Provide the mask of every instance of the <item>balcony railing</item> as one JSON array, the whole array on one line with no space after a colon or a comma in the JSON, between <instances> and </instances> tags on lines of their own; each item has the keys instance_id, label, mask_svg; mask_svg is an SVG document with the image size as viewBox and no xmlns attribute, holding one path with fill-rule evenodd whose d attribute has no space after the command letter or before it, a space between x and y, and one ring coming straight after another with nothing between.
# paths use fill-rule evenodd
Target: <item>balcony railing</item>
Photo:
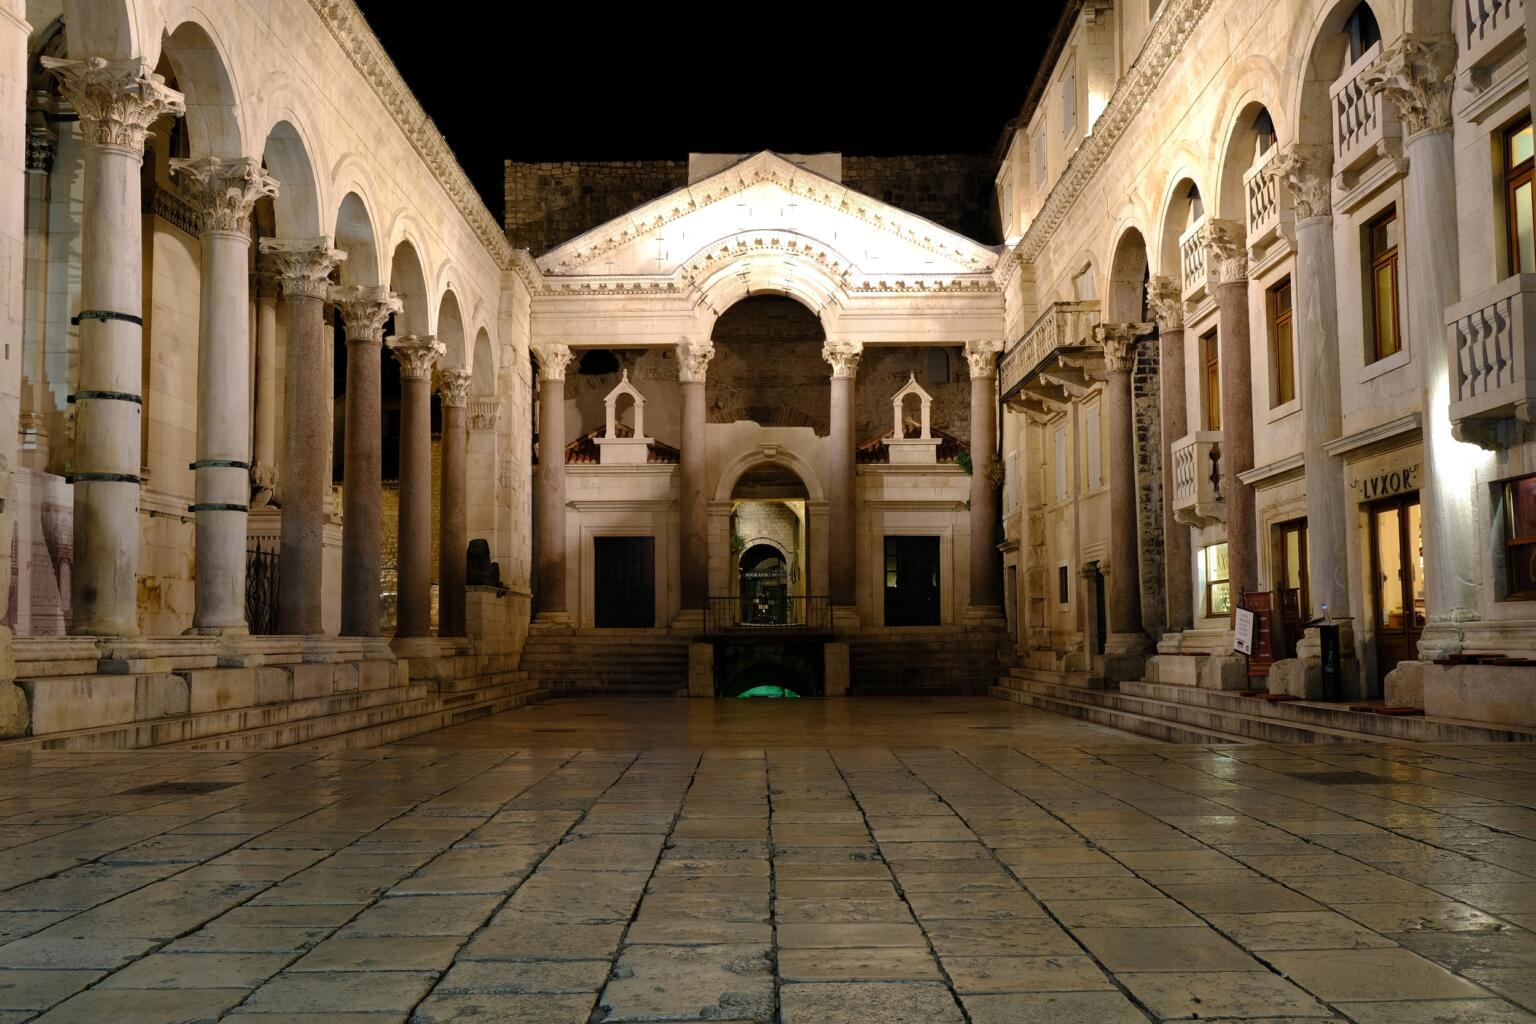
<instances>
[{"instance_id":1,"label":"balcony railing","mask_svg":"<svg viewBox=\"0 0 1536 1024\"><path fill-rule=\"evenodd\" d=\"M1536 274L1515 275L1447 310L1447 341L1452 370L1450 416L1458 438L1495 450L1523 439L1536 421ZM1520 427L1513 435L1504 427Z\"/></svg>"},{"instance_id":2,"label":"balcony railing","mask_svg":"<svg viewBox=\"0 0 1536 1024\"><path fill-rule=\"evenodd\" d=\"M1290 208L1288 191L1280 187L1279 176L1273 167L1279 148L1272 145L1244 176L1246 237L1250 247L1263 247L1277 237L1289 219Z\"/></svg>"},{"instance_id":3,"label":"balcony railing","mask_svg":"<svg viewBox=\"0 0 1536 1024\"><path fill-rule=\"evenodd\" d=\"M830 597L822 596L741 596L707 597L705 631L709 635L797 635L830 633L832 622Z\"/></svg>"},{"instance_id":4,"label":"balcony railing","mask_svg":"<svg viewBox=\"0 0 1536 1024\"><path fill-rule=\"evenodd\" d=\"M1200 217L1180 236L1179 246L1181 279L1184 301L1189 302L1198 302L1207 295L1209 286L1207 251L1203 236L1206 218Z\"/></svg>"},{"instance_id":5,"label":"balcony railing","mask_svg":"<svg viewBox=\"0 0 1536 1024\"><path fill-rule=\"evenodd\" d=\"M1220 491L1222 466L1221 457L1222 434L1218 431L1198 431L1177 440L1172 447L1173 508L1175 521L1197 528L1226 520Z\"/></svg>"},{"instance_id":6,"label":"balcony railing","mask_svg":"<svg viewBox=\"0 0 1536 1024\"><path fill-rule=\"evenodd\" d=\"M1363 73L1381 56L1382 46L1379 42L1371 47L1336 80L1330 90L1333 121L1333 138L1336 173L1345 174L1357 171L1380 156L1382 144L1388 140L1398 139L1401 133L1395 110L1381 95L1367 89L1363 81Z\"/></svg>"},{"instance_id":7,"label":"balcony railing","mask_svg":"<svg viewBox=\"0 0 1536 1024\"><path fill-rule=\"evenodd\" d=\"M1096 300L1053 303L1048 306L1024 335L1005 352L1001 366L1001 388L1004 396L1008 397L1027 381L1028 377L1057 349L1093 345L1092 329L1100 320L1100 306Z\"/></svg>"},{"instance_id":8,"label":"balcony railing","mask_svg":"<svg viewBox=\"0 0 1536 1024\"><path fill-rule=\"evenodd\" d=\"M1462 71L1488 70L1523 42L1522 27L1525 21L1525 0L1455 0L1455 28L1460 52L1457 63Z\"/></svg>"}]
</instances>

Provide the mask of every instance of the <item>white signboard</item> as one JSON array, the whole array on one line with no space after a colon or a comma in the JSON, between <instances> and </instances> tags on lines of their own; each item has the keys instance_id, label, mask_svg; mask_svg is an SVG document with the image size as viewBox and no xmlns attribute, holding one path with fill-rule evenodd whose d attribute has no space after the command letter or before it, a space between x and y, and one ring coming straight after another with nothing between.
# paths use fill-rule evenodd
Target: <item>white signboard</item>
<instances>
[{"instance_id":1,"label":"white signboard","mask_svg":"<svg viewBox=\"0 0 1536 1024\"><path fill-rule=\"evenodd\" d=\"M1251 655L1255 633L1256 619L1254 613L1249 610L1240 608L1235 611L1234 632L1234 650L1245 655Z\"/></svg>"}]
</instances>

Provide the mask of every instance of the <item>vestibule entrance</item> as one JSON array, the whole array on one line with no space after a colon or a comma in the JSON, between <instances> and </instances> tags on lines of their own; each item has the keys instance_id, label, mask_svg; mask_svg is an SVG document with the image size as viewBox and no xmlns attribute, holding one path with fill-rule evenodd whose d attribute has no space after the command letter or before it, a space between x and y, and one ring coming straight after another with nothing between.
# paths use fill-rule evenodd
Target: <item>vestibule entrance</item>
<instances>
[{"instance_id":1,"label":"vestibule entrance","mask_svg":"<svg viewBox=\"0 0 1536 1024\"><path fill-rule=\"evenodd\" d=\"M730 522L732 619L741 626L786 626L806 624L808 563L806 487L797 475L785 465L765 464L745 472L734 487Z\"/></svg>"},{"instance_id":2,"label":"vestibule entrance","mask_svg":"<svg viewBox=\"0 0 1536 1024\"><path fill-rule=\"evenodd\" d=\"M605 536L593 538L594 594L594 626L601 628L651 628L655 626L655 538L648 536Z\"/></svg>"}]
</instances>

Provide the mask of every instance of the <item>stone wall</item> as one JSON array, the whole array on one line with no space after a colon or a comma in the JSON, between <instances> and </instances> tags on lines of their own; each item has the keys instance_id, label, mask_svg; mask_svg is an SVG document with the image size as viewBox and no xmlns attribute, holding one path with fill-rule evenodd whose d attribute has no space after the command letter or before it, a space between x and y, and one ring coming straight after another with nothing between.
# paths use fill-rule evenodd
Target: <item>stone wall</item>
<instances>
[{"instance_id":1,"label":"stone wall","mask_svg":"<svg viewBox=\"0 0 1536 1024\"><path fill-rule=\"evenodd\" d=\"M786 554L788 564L786 568L793 565L797 581L803 574L800 553L801 520L787 503L778 501L749 501L738 505L733 515L733 554L739 555L736 538L740 538L740 543L749 546L763 540L772 541Z\"/></svg>"},{"instance_id":2,"label":"stone wall","mask_svg":"<svg viewBox=\"0 0 1536 1024\"><path fill-rule=\"evenodd\" d=\"M995 245L1001 239L995 219L992 195L995 165L988 154L955 155L859 156L843 157L843 183L867 195L926 218L979 242Z\"/></svg>"}]
</instances>

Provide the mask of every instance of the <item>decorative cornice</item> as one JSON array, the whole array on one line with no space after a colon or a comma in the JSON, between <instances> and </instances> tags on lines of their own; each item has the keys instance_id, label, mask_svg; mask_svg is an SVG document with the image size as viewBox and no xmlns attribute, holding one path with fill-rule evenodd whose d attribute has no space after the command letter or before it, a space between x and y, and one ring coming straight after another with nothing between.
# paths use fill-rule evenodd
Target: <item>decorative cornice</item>
<instances>
[{"instance_id":1,"label":"decorative cornice","mask_svg":"<svg viewBox=\"0 0 1536 1024\"><path fill-rule=\"evenodd\" d=\"M1129 373L1134 367L1139 338L1150 334L1154 328L1151 323L1100 323L1093 327L1094 340L1101 348L1104 355L1106 373Z\"/></svg>"},{"instance_id":2,"label":"decorative cornice","mask_svg":"<svg viewBox=\"0 0 1536 1024\"><path fill-rule=\"evenodd\" d=\"M455 207L459 210L501 270L514 269L514 250L432 120L426 114L352 0L308 0L348 59L396 122L397 127L416 150Z\"/></svg>"},{"instance_id":3,"label":"decorative cornice","mask_svg":"<svg viewBox=\"0 0 1536 1024\"><path fill-rule=\"evenodd\" d=\"M143 57L111 62L99 57L92 57L81 60L44 56L40 58L43 67L55 75L65 98L79 112L84 138L91 144L129 149L142 155L149 127L162 115L181 116L186 112L183 95L167 86L164 80Z\"/></svg>"},{"instance_id":4,"label":"decorative cornice","mask_svg":"<svg viewBox=\"0 0 1536 1024\"><path fill-rule=\"evenodd\" d=\"M706 380L707 368L715 353L715 349L711 341L694 341L685 339L678 342L676 346L680 383L701 383Z\"/></svg>"},{"instance_id":5,"label":"decorative cornice","mask_svg":"<svg viewBox=\"0 0 1536 1024\"><path fill-rule=\"evenodd\" d=\"M1170 277L1161 275L1150 278L1146 287L1147 302L1162 332L1166 332L1182 330L1185 322L1185 309L1180 284Z\"/></svg>"},{"instance_id":6,"label":"decorative cornice","mask_svg":"<svg viewBox=\"0 0 1536 1024\"><path fill-rule=\"evenodd\" d=\"M1140 113L1176 58L1184 52L1187 38L1215 0L1168 0L1160 7L1147 39L1132 66L1122 78L1089 135L1076 150L1016 249L1024 260L1033 262L1041 253L1065 217Z\"/></svg>"},{"instance_id":7,"label":"decorative cornice","mask_svg":"<svg viewBox=\"0 0 1536 1024\"><path fill-rule=\"evenodd\" d=\"M1332 153L1331 146L1292 144L1279 153L1271 162L1271 166L1291 195L1297 220L1332 215Z\"/></svg>"},{"instance_id":8,"label":"decorative cornice","mask_svg":"<svg viewBox=\"0 0 1536 1024\"><path fill-rule=\"evenodd\" d=\"M846 340L838 341L825 341L822 351L822 358L832 366L834 378L852 378L856 376L863 346L860 342Z\"/></svg>"},{"instance_id":9,"label":"decorative cornice","mask_svg":"<svg viewBox=\"0 0 1536 1024\"><path fill-rule=\"evenodd\" d=\"M402 379L430 382L436 362L446 351L445 345L432 335L403 335L389 339L387 346L399 363Z\"/></svg>"},{"instance_id":10,"label":"decorative cornice","mask_svg":"<svg viewBox=\"0 0 1536 1024\"><path fill-rule=\"evenodd\" d=\"M144 185L141 192L141 208L143 213L156 216L189 235L195 237L199 234L200 220L197 210L174 189L160 187L152 181Z\"/></svg>"},{"instance_id":11,"label":"decorative cornice","mask_svg":"<svg viewBox=\"0 0 1536 1024\"><path fill-rule=\"evenodd\" d=\"M454 368L437 370L435 382L442 406L450 408L467 408L468 400L472 374L467 370Z\"/></svg>"},{"instance_id":12,"label":"decorative cornice","mask_svg":"<svg viewBox=\"0 0 1536 1024\"><path fill-rule=\"evenodd\" d=\"M347 253L331 248L332 239L323 235L305 239L286 239L264 238L259 241L259 253L270 256L281 281L284 295L326 299L330 284L330 275L337 265L346 259Z\"/></svg>"},{"instance_id":13,"label":"decorative cornice","mask_svg":"<svg viewBox=\"0 0 1536 1024\"><path fill-rule=\"evenodd\" d=\"M382 332L390 316L401 311L403 307L401 299L384 286L350 285L346 286L332 286L327 293L328 300L342 316L348 341L357 344L379 345L382 341Z\"/></svg>"},{"instance_id":14,"label":"decorative cornice","mask_svg":"<svg viewBox=\"0 0 1536 1024\"><path fill-rule=\"evenodd\" d=\"M1455 41L1448 36L1418 36L1406 34L1389 46L1385 46L1377 60L1361 73L1361 82L1372 92L1382 95L1396 106L1406 141L1427 133L1450 131L1452 126L1451 100L1454 88Z\"/></svg>"},{"instance_id":15,"label":"decorative cornice","mask_svg":"<svg viewBox=\"0 0 1536 1024\"><path fill-rule=\"evenodd\" d=\"M257 159L246 157L229 160L213 157L195 159L171 159L170 166L182 188L184 196L196 212L199 234L211 232L230 232L248 236L252 211L258 199L276 197L278 190L278 181L265 171Z\"/></svg>"},{"instance_id":16,"label":"decorative cornice","mask_svg":"<svg viewBox=\"0 0 1536 1024\"><path fill-rule=\"evenodd\" d=\"M990 339L986 340L972 340L965 343L964 350L972 379L994 379L997 374L997 357L1003 347L1001 339Z\"/></svg>"},{"instance_id":17,"label":"decorative cornice","mask_svg":"<svg viewBox=\"0 0 1536 1024\"><path fill-rule=\"evenodd\" d=\"M539 378L541 382L561 382L565 380L567 368L573 358L572 350L564 343L549 343L534 346L533 351L538 360Z\"/></svg>"}]
</instances>

